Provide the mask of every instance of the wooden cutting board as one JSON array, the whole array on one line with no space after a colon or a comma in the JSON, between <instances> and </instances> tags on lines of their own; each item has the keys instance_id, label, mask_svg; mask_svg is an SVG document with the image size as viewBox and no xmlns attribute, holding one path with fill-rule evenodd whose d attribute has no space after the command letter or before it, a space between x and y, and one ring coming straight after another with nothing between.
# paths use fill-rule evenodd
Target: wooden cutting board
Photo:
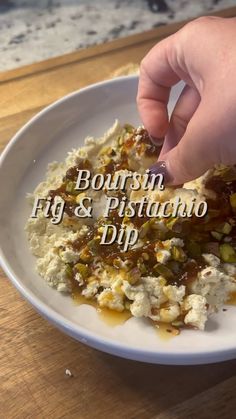
<instances>
[{"instance_id":1,"label":"wooden cutting board","mask_svg":"<svg viewBox=\"0 0 236 419\"><path fill-rule=\"evenodd\" d=\"M236 406L236 360L214 365L181 367L150 365L117 358L89 348L63 334L38 315L30 305L24 301L2 272L0 279L1 283L0 304L0 418L6 419L21 418L93 418L138 418L179 419L188 418L227 419L235 416ZM0 144L1 150L19 127L42 108L65 94L94 82L112 77L117 70L126 71L127 63L138 64L147 51L158 41L179 29L184 23L164 26L148 32L95 47L0 74ZM217 13L224 17L236 16L236 7ZM66 368L71 371L72 377L65 374Z\"/></svg>"}]
</instances>

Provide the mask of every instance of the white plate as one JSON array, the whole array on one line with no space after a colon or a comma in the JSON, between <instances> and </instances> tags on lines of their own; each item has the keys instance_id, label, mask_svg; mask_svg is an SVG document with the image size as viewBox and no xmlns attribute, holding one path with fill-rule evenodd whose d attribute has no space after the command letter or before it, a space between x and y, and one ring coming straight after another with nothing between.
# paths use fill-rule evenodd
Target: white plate
<instances>
[{"instance_id":1,"label":"white plate","mask_svg":"<svg viewBox=\"0 0 236 419\"><path fill-rule=\"evenodd\" d=\"M35 272L35 259L30 253L24 229L25 222L30 213L25 197L44 177L48 162L56 160L63 160L70 149L82 145L84 137L88 135L100 136L118 118L122 123L127 122L135 125L140 124L135 103L137 84L137 77L125 77L95 85L69 95L42 111L22 128L15 136L2 154L0 170L0 188L1 192L0 213L0 222L1 260L3 268L13 283L25 298L45 317L66 333L86 344L106 352L131 359L148 362L168 364L191 364L215 362L234 358L236 354L236 307L229 307L226 312L221 311L208 322L206 332L185 330L178 336L167 341L160 338L148 321L131 318L125 324L114 327L106 325L98 316L94 308L86 305L77 306L69 296L64 296L49 287ZM178 86L173 91L170 107L174 104L182 86Z\"/></svg>"}]
</instances>

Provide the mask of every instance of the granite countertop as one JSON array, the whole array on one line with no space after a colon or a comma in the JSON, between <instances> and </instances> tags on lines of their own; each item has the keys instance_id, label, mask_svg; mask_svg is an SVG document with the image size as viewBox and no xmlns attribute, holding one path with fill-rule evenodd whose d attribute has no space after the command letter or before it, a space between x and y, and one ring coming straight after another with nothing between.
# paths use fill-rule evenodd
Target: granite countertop
<instances>
[{"instance_id":1,"label":"granite countertop","mask_svg":"<svg viewBox=\"0 0 236 419\"><path fill-rule=\"evenodd\" d=\"M235 6L235 0L103 0L97 1L83 0L0 0L0 50L1 54L0 71L3 71L84 48L96 44L106 42L110 40L141 32L166 24L194 17L208 12Z\"/></svg>"}]
</instances>

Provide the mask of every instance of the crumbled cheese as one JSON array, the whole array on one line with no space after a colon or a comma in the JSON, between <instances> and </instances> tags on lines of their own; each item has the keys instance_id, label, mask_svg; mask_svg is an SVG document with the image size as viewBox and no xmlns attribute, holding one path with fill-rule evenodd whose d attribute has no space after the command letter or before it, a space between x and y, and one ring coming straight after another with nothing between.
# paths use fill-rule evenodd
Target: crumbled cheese
<instances>
[{"instance_id":1,"label":"crumbled cheese","mask_svg":"<svg viewBox=\"0 0 236 419\"><path fill-rule=\"evenodd\" d=\"M107 307L107 308L121 312L124 310L124 295L118 292L116 292L111 289L107 288L100 293L97 298L97 301L100 307Z\"/></svg>"},{"instance_id":2,"label":"crumbled cheese","mask_svg":"<svg viewBox=\"0 0 236 419\"><path fill-rule=\"evenodd\" d=\"M163 287L163 291L169 301L181 303L185 294L186 289L184 285L179 286L179 287L175 285L168 285Z\"/></svg>"},{"instance_id":3,"label":"crumbled cheese","mask_svg":"<svg viewBox=\"0 0 236 419\"><path fill-rule=\"evenodd\" d=\"M166 281L161 276L157 278L153 277L143 277L141 280L141 284L134 286L130 285L127 281L124 281L123 288L125 295L133 302L130 307L131 313L137 317L149 317L154 320L168 321L167 318L170 318L174 320L178 317L181 311L178 303L182 302L185 292L185 286L178 287L176 286L165 286ZM169 306L165 308L160 308L162 304L168 302Z\"/></svg>"},{"instance_id":4,"label":"crumbled cheese","mask_svg":"<svg viewBox=\"0 0 236 419\"><path fill-rule=\"evenodd\" d=\"M173 303L175 304L171 304L169 307L161 308L160 311L160 321L170 323L177 319L181 312L180 307L177 303Z\"/></svg>"},{"instance_id":5,"label":"crumbled cheese","mask_svg":"<svg viewBox=\"0 0 236 419\"><path fill-rule=\"evenodd\" d=\"M86 298L89 299L93 298L97 293L100 285L99 281L95 279L91 280L93 281L89 281L86 287L86 288L83 289L81 294Z\"/></svg>"},{"instance_id":6,"label":"crumbled cheese","mask_svg":"<svg viewBox=\"0 0 236 419\"><path fill-rule=\"evenodd\" d=\"M85 285L84 284L84 280L82 276L78 271L75 276L75 280L78 282L79 286Z\"/></svg>"},{"instance_id":7,"label":"crumbled cheese","mask_svg":"<svg viewBox=\"0 0 236 419\"><path fill-rule=\"evenodd\" d=\"M182 246L184 246L184 242L183 240L179 238L174 237L169 240L163 241L163 244L165 248L170 249L174 246L184 247Z\"/></svg>"},{"instance_id":8,"label":"crumbled cheese","mask_svg":"<svg viewBox=\"0 0 236 419\"><path fill-rule=\"evenodd\" d=\"M67 249L61 251L60 254L60 256L63 262L68 263L76 263L79 259L79 257L78 252L76 252L69 248L65 248Z\"/></svg>"},{"instance_id":9,"label":"crumbled cheese","mask_svg":"<svg viewBox=\"0 0 236 419\"><path fill-rule=\"evenodd\" d=\"M212 170L208 170L205 174L198 178L192 181L188 182L183 185L183 188L188 189L195 190L198 194L199 196L207 198L214 199L216 198L216 196L215 192L205 187L207 181L211 176L213 174L213 170L211 169Z\"/></svg>"},{"instance_id":10,"label":"crumbled cheese","mask_svg":"<svg viewBox=\"0 0 236 419\"><path fill-rule=\"evenodd\" d=\"M211 266L216 268L219 267L220 263L220 259L216 256L212 254L202 254L202 256L207 263Z\"/></svg>"},{"instance_id":11,"label":"crumbled cheese","mask_svg":"<svg viewBox=\"0 0 236 419\"><path fill-rule=\"evenodd\" d=\"M150 301L148 297L147 293L143 292L137 292L137 293L135 296L134 301L130 306L131 313L136 317L150 317L151 313L151 308Z\"/></svg>"},{"instance_id":12,"label":"crumbled cheese","mask_svg":"<svg viewBox=\"0 0 236 419\"><path fill-rule=\"evenodd\" d=\"M184 306L184 310L188 311L184 318L184 323L196 327L201 330L204 330L206 321L207 321L207 305L206 307L207 302L205 297L199 295L193 294L191 294L185 298L183 306Z\"/></svg>"},{"instance_id":13,"label":"crumbled cheese","mask_svg":"<svg viewBox=\"0 0 236 419\"><path fill-rule=\"evenodd\" d=\"M229 297L229 293L231 289L230 286L232 281L230 277L224 273L213 267L209 266L200 271L196 280L191 284L190 288L192 292L200 295L206 298L207 302L212 308L216 308L222 305L227 301Z\"/></svg>"},{"instance_id":14,"label":"crumbled cheese","mask_svg":"<svg viewBox=\"0 0 236 419\"><path fill-rule=\"evenodd\" d=\"M66 282L61 282L60 284L60 281L57 285L57 291L61 292L62 293L67 293L69 289L68 284L64 283Z\"/></svg>"},{"instance_id":15,"label":"crumbled cheese","mask_svg":"<svg viewBox=\"0 0 236 419\"><path fill-rule=\"evenodd\" d=\"M223 269L227 274L231 276L235 276L236 274L236 264L232 263L224 263L223 265Z\"/></svg>"},{"instance_id":16,"label":"crumbled cheese","mask_svg":"<svg viewBox=\"0 0 236 419\"><path fill-rule=\"evenodd\" d=\"M167 250L163 250L161 249L156 252L156 258L157 262L159 262L163 264L165 264L169 261L171 257L171 253Z\"/></svg>"}]
</instances>

